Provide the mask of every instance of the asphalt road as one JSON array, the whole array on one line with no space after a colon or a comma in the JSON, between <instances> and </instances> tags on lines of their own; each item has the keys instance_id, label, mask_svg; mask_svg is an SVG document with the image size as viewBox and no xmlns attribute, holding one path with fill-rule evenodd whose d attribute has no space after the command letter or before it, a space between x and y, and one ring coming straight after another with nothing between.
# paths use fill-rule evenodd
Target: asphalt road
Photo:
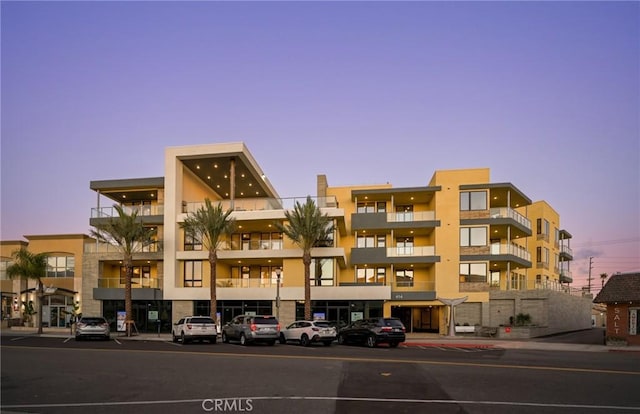
<instances>
[{"instance_id":1,"label":"asphalt road","mask_svg":"<svg viewBox=\"0 0 640 414\"><path fill-rule=\"evenodd\" d=\"M1 337L1 411L39 413L193 413L216 412L289 413L514 413L595 413L640 412L640 356L636 353L613 353L553 352L533 350L477 349L407 347L370 349L356 346L314 346L305 348L294 345L257 345L246 347L234 344L193 344L184 346L170 342L114 341L77 342L60 338Z\"/></svg>"}]
</instances>

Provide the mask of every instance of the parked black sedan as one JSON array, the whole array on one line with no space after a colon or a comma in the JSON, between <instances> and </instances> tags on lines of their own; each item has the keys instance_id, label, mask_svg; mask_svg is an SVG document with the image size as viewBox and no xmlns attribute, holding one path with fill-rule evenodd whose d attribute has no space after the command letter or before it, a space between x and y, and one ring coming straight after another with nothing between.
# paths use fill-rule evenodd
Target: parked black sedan
<instances>
[{"instance_id":1,"label":"parked black sedan","mask_svg":"<svg viewBox=\"0 0 640 414\"><path fill-rule=\"evenodd\" d=\"M381 343L385 343L392 347L397 347L399 343L406 341L406 329L400 320L396 318L377 317L358 320L353 322L340 330L338 334L338 344L345 344L353 343L360 344L365 344L369 347L374 347Z\"/></svg>"}]
</instances>

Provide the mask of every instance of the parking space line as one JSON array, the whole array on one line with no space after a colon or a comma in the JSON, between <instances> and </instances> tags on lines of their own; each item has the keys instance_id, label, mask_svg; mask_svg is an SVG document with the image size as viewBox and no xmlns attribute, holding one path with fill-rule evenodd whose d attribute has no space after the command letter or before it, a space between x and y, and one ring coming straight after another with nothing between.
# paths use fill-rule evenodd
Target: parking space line
<instances>
[{"instance_id":1,"label":"parking space line","mask_svg":"<svg viewBox=\"0 0 640 414\"><path fill-rule=\"evenodd\" d=\"M122 343L116 338L114 338L114 340L117 344L122 345Z\"/></svg>"},{"instance_id":2,"label":"parking space line","mask_svg":"<svg viewBox=\"0 0 640 414\"><path fill-rule=\"evenodd\" d=\"M62 342L65 343L72 339L72 337L69 337L67 338Z\"/></svg>"},{"instance_id":3,"label":"parking space line","mask_svg":"<svg viewBox=\"0 0 640 414\"><path fill-rule=\"evenodd\" d=\"M27 337L24 336L20 337L12 338L11 341L16 341L21 340L26 338Z\"/></svg>"}]
</instances>

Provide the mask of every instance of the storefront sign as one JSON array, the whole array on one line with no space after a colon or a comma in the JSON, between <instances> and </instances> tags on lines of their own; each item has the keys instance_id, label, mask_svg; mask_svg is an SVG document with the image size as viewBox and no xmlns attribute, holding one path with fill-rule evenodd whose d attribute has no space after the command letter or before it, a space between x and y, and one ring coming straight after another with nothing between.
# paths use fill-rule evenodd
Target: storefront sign
<instances>
[{"instance_id":1,"label":"storefront sign","mask_svg":"<svg viewBox=\"0 0 640 414\"><path fill-rule=\"evenodd\" d=\"M126 312L122 311L118 311L117 314L117 331L120 332L125 332L126 330L125 322L126 318Z\"/></svg>"}]
</instances>

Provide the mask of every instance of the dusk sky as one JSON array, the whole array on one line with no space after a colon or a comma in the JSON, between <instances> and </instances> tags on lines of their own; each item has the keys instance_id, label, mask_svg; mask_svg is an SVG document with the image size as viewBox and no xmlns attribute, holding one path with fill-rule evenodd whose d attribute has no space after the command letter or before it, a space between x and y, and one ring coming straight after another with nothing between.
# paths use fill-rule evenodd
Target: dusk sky
<instances>
[{"instance_id":1,"label":"dusk sky","mask_svg":"<svg viewBox=\"0 0 640 414\"><path fill-rule=\"evenodd\" d=\"M600 286L600 273L640 271L640 2L38 2L1 2L1 55L0 240L19 240L25 235L88 233L91 208L96 206L96 194L89 189L89 181L163 176L165 147L243 141L282 198L315 195L317 174L326 174L330 186L391 183L395 187L425 186L435 170L490 167L492 182L511 182L534 201L545 200L561 215L561 227L572 233L574 287L585 286L590 255L595 286Z\"/></svg>"}]
</instances>

